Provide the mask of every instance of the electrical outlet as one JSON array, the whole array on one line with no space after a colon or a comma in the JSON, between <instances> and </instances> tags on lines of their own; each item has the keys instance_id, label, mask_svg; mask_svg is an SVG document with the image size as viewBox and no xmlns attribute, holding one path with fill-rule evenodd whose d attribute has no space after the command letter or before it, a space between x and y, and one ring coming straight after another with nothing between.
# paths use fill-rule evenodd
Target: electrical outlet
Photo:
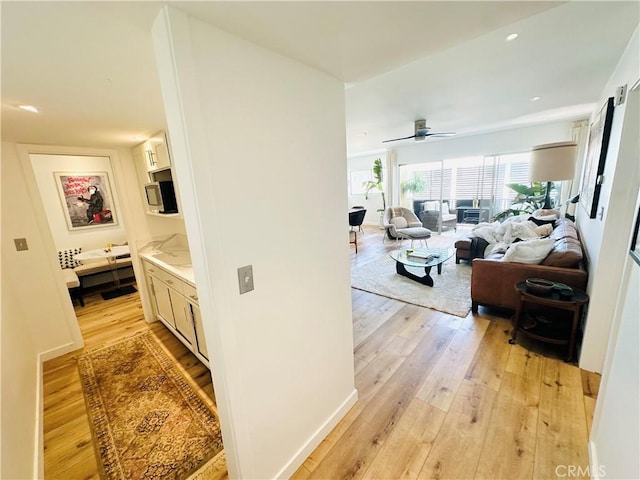
<instances>
[{"instance_id":1,"label":"electrical outlet","mask_svg":"<svg viewBox=\"0 0 640 480\"><path fill-rule=\"evenodd\" d=\"M252 265L246 265L248 266L239 267L238 271L239 291L241 295L248 292L254 290L254 282L253 278Z\"/></svg>"},{"instance_id":2,"label":"electrical outlet","mask_svg":"<svg viewBox=\"0 0 640 480\"><path fill-rule=\"evenodd\" d=\"M15 246L17 251L23 251L28 250L28 246L27 243L26 238L17 238L19 239L14 239Z\"/></svg>"}]
</instances>

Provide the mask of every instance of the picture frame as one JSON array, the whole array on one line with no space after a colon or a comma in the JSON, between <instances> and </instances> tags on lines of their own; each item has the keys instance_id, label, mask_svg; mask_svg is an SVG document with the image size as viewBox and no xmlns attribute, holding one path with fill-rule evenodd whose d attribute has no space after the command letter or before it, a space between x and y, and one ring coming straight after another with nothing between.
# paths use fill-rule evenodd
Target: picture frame
<instances>
[{"instance_id":1,"label":"picture frame","mask_svg":"<svg viewBox=\"0 0 640 480\"><path fill-rule=\"evenodd\" d=\"M632 237L632 241L630 247L630 254L636 263L640 266L640 207L637 214L633 233Z\"/></svg>"},{"instance_id":2,"label":"picture frame","mask_svg":"<svg viewBox=\"0 0 640 480\"><path fill-rule=\"evenodd\" d=\"M610 97L599 111L590 127L586 158L582 181L582 186L580 194L580 203L588 213L590 218L596 217L604 170L610 135L613 116L614 104L614 98Z\"/></svg>"},{"instance_id":3,"label":"picture frame","mask_svg":"<svg viewBox=\"0 0 640 480\"><path fill-rule=\"evenodd\" d=\"M59 194L63 213L68 229L72 231L95 228L111 227L118 224L118 217L115 210L108 172L54 172L54 178Z\"/></svg>"}]
</instances>

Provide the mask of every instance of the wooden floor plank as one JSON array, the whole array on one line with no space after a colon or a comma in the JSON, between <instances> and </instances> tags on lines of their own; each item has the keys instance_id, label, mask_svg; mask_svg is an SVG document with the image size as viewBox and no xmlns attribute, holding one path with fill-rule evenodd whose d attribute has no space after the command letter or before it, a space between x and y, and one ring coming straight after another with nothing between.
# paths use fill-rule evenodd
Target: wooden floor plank
<instances>
[{"instance_id":1,"label":"wooden floor plank","mask_svg":"<svg viewBox=\"0 0 640 480\"><path fill-rule=\"evenodd\" d=\"M364 475L364 479L415 479L418 475L444 420L446 413L426 403L416 397L409 405L406 411L385 442L380 452Z\"/></svg>"},{"instance_id":2,"label":"wooden floor plank","mask_svg":"<svg viewBox=\"0 0 640 480\"><path fill-rule=\"evenodd\" d=\"M366 403L382 388L387 381L396 371L401 366L418 344L402 337L394 337L384 350L356 377L356 385L359 401Z\"/></svg>"},{"instance_id":3,"label":"wooden floor plank","mask_svg":"<svg viewBox=\"0 0 640 480\"><path fill-rule=\"evenodd\" d=\"M387 344L393 340L412 319L424 310L419 307L414 305L404 304L400 309L375 331L375 335L371 335L355 347L354 352L355 357L363 360L369 363L385 348Z\"/></svg>"},{"instance_id":4,"label":"wooden floor plank","mask_svg":"<svg viewBox=\"0 0 640 480\"><path fill-rule=\"evenodd\" d=\"M430 452L418 476L419 479L466 479L475 478L475 473L479 460L484 439L488 429L494 402L497 392L483 384L478 384L465 380L461 386L437 436Z\"/></svg>"},{"instance_id":5,"label":"wooden floor plank","mask_svg":"<svg viewBox=\"0 0 640 480\"><path fill-rule=\"evenodd\" d=\"M541 479L556 478L556 467L560 465L580 467L582 472L587 472L588 460L587 446L586 442L587 436L586 417L584 405L581 375L579 369L556 359L545 358L543 362L543 373L542 377L534 475L534 479Z\"/></svg>"},{"instance_id":6,"label":"wooden floor plank","mask_svg":"<svg viewBox=\"0 0 640 480\"><path fill-rule=\"evenodd\" d=\"M542 363L543 357L537 353L529 351L518 344L510 346L508 359L504 371L532 379L536 381L540 381L542 373Z\"/></svg>"},{"instance_id":7,"label":"wooden floor plank","mask_svg":"<svg viewBox=\"0 0 640 480\"><path fill-rule=\"evenodd\" d=\"M488 320L469 315L464 322L441 358L418 392L417 397L447 413L470 365L490 323Z\"/></svg>"},{"instance_id":8,"label":"wooden floor plank","mask_svg":"<svg viewBox=\"0 0 640 480\"><path fill-rule=\"evenodd\" d=\"M309 478L325 479L332 478L361 478L368 466L372 464L380 448L402 416L410 402L414 399L416 391L450 341L455 332L445 325L438 324L431 329L431 334L420 343L385 384L385 388L377 393L369 402L364 410L347 430L338 445L333 447Z\"/></svg>"},{"instance_id":9,"label":"wooden floor plank","mask_svg":"<svg viewBox=\"0 0 640 480\"><path fill-rule=\"evenodd\" d=\"M505 372L495 402L476 473L476 478L499 479L509 479L532 478L535 452L540 390L540 384L539 379L514 374L509 372Z\"/></svg>"},{"instance_id":10,"label":"wooden floor plank","mask_svg":"<svg viewBox=\"0 0 640 480\"><path fill-rule=\"evenodd\" d=\"M474 358L465 377L466 379L476 383L485 385L493 390L498 391L503 373L508 359L511 345L508 342L510 330L508 323L500 319L492 321Z\"/></svg>"},{"instance_id":11,"label":"wooden floor plank","mask_svg":"<svg viewBox=\"0 0 640 480\"><path fill-rule=\"evenodd\" d=\"M583 394L594 399L597 398L599 390L601 379L601 375L597 373L587 371L580 369L583 389Z\"/></svg>"}]
</instances>

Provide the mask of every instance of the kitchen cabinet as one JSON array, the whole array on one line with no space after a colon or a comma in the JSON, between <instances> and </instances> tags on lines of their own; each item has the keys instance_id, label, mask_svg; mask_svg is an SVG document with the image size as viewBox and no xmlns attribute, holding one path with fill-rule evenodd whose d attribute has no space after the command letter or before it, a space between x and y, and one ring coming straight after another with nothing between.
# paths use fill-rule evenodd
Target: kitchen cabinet
<instances>
[{"instance_id":1,"label":"kitchen cabinet","mask_svg":"<svg viewBox=\"0 0 640 480\"><path fill-rule=\"evenodd\" d=\"M144 258L142 261L148 288L156 318L164 323L174 335L202 361L205 365L209 366L208 356L197 298L197 292L195 288L183 279L167 271Z\"/></svg>"},{"instance_id":2,"label":"kitchen cabinet","mask_svg":"<svg viewBox=\"0 0 640 480\"><path fill-rule=\"evenodd\" d=\"M196 335L196 346L200 354L206 358L209 359L204 333L203 324L198 302L197 292L195 288L187 284L184 289L185 297L187 301L187 309L191 315Z\"/></svg>"},{"instance_id":3,"label":"kitchen cabinet","mask_svg":"<svg viewBox=\"0 0 640 480\"><path fill-rule=\"evenodd\" d=\"M149 173L169 168L171 167L171 160L170 151L167 138L165 132L158 132L146 141L133 149L135 161L143 167L144 171Z\"/></svg>"}]
</instances>

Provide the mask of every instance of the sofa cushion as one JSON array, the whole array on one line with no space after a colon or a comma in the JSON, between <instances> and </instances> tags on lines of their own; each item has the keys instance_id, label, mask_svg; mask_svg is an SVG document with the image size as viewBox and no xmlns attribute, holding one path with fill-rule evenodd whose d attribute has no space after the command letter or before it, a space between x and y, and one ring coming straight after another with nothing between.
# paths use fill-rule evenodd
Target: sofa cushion
<instances>
[{"instance_id":1,"label":"sofa cushion","mask_svg":"<svg viewBox=\"0 0 640 480\"><path fill-rule=\"evenodd\" d=\"M82 247L78 247L80 248L75 248L63 250L58 251L58 257L61 268L64 269L73 268L81 265L81 261L75 260L74 255L80 254L82 251Z\"/></svg>"},{"instance_id":2,"label":"sofa cushion","mask_svg":"<svg viewBox=\"0 0 640 480\"><path fill-rule=\"evenodd\" d=\"M578 235L575 227L573 223L562 222L558 221L556 226L549 237L553 238L555 240L566 238L571 238L578 241Z\"/></svg>"},{"instance_id":3,"label":"sofa cushion","mask_svg":"<svg viewBox=\"0 0 640 480\"><path fill-rule=\"evenodd\" d=\"M579 241L576 239L568 237L555 240L552 251L542 262L542 265L562 267L577 267L582 259L582 248Z\"/></svg>"}]
</instances>

